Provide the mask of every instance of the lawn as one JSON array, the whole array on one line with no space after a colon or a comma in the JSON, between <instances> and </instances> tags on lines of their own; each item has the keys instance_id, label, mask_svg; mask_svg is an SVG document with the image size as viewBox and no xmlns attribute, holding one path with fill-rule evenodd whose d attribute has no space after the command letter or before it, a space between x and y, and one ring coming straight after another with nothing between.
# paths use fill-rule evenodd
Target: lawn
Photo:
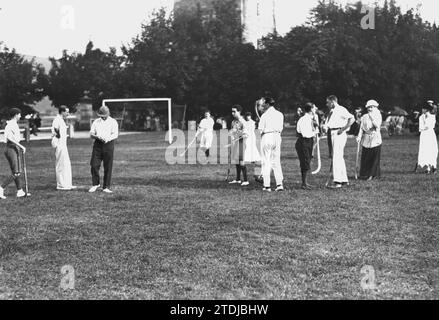
<instances>
[{"instance_id":1,"label":"lawn","mask_svg":"<svg viewBox=\"0 0 439 320\"><path fill-rule=\"evenodd\" d=\"M382 180L370 182L353 181L353 186L340 190L324 189L328 167L326 141L322 143L323 171L309 181L317 187L309 192L300 189L298 161L294 148L295 138L291 130L284 133L282 162L288 190L283 193L263 193L255 183L246 189L225 183L226 165L168 165L164 160L166 143L163 134L124 136L119 139L116 149L114 172L114 195L88 194L87 189L91 181L89 163L91 140L69 140L75 185L82 186L79 190L65 193L55 191L54 153L48 141L30 142L27 158L31 198L14 200L12 185L7 191L8 199L0 202L0 299L422 299L439 299L439 213L439 177L412 173L416 159L418 140L413 136L385 139L382 154ZM64 290L60 287L61 267L71 265L75 271L75 290ZM362 289L363 266L371 266L375 270L376 290ZM349 173L353 177L356 145L351 138L346 148L346 157ZM0 171L2 180L9 174L4 155L0 154Z\"/></svg>"}]
</instances>

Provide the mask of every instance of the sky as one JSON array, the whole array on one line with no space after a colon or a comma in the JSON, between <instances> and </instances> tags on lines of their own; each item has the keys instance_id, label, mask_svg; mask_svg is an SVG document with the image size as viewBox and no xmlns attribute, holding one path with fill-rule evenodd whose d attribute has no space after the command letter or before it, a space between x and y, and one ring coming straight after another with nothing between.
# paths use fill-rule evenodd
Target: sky
<instances>
[{"instance_id":1,"label":"sky","mask_svg":"<svg viewBox=\"0 0 439 320\"><path fill-rule=\"evenodd\" d=\"M11 48L15 48L19 53L39 57L61 57L63 48L70 52L83 52L88 41L92 40L96 47L106 50L110 47L120 48L123 44L127 44L140 32L142 23L148 21L153 10L161 7L172 8L173 0L44 0L0 0L0 41ZM317 4L318 0L277 0L277 17L278 31L283 34L295 26L305 22L311 8ZM435 0L397 0L397 2L404 10L422 3L421 14L426 20L439 22L439 2ZM340 4L353 1L339 0ZM381 3L385 0L377 0Z\"/></svg>"}]
</instances>

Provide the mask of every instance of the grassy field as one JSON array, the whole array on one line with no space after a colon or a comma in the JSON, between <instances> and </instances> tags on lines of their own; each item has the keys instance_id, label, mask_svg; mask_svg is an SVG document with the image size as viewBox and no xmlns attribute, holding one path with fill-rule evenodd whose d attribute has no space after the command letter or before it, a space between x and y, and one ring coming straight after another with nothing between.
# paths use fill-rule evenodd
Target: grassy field
<instances>
[{"instance_id":1,"label":"grassy field","mask_svg":"<svg viewBox=\"0 0 439 320\"><path fill-rule=\"evenodd\" d=\"M167 165L164 160L164 134L151 134L147 136L122 136L117 145L114 172L114 195L88 194L87 188L91 182L89 163L91 140L74 140L69 142L75 184L82 186L78 191L65 193L55 191L54 154L48 141L31 142L28 154L28 172L32 198L15 200L12 185L7 191L8 199L0 203L0 299L315 299L439 299L439 213L439 177L412 173L416 159L418 141L416 137L400 137L384 140L382 160L383 178L379 181L354 183L351 187L340 190L327 190L324 186L329 165L326 142L322 143L323 171L310 181L317 188L310 192L301 190L297 155L294 150L295 139L292 131L284 134L282 163L288 192L265 194L256 183L247 188L232 187L224 182L227 166L214 165ZM62 278L61 269L66 264L75 268L75 290L61 290L60 283ZM360 284L363 277L361 270L367 264L376 270L376 290L364 290ZM347 166L352 177L355 163L355 141L351 139L346 148ZM1 153L0 170L3 179L9 171Z\"/></svg>"}]
</instances>

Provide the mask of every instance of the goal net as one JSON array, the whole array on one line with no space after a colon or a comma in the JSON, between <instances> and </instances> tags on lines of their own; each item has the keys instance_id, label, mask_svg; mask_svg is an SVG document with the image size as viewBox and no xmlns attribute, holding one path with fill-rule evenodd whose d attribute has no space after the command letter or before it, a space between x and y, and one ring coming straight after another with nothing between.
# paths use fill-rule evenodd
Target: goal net
<instances>
[{"instance_id":1,"label":"goal net","mask_svg":"<svg viewBox=\"0 0 439 320\"><path fill-rule=\"evenodd\" d=\"M172 129L182 128L186 110L185 106L173 105L171 99L167 98L133 98L131 99L107 99L103 100L103 105L106 105L110 110L113 118L117 120L119 124L120 130L127 131L169 131L170 143L172 143Z\"/></svg>"}]
</instances>

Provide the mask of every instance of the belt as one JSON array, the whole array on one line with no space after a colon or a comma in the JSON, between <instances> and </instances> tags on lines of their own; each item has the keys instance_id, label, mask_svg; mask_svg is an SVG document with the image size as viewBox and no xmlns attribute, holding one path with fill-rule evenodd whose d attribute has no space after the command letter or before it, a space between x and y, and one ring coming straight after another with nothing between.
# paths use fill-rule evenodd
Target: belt
<instances>
[{"instance_id":1,"label":"belt","mask_svg":"<svg viewBox=\"0 0 439 320\"><path fill-rule=\"evenodd\" d=\"M341 127L337 128L331 128L328 130L332 131L339 130L343 128Z\"/></svg>"},{"instance_id":2,"label":"belt","mask_svg":"<svg viewBox=\"0 0 439 320\"><path fill-rule=\"evenodd\" d=\"M270 132L266 132L262 133L262 135L274 133L280 133L278 134L282 133L278 131L272 131Z\"/></svg>"}]
</instances>

